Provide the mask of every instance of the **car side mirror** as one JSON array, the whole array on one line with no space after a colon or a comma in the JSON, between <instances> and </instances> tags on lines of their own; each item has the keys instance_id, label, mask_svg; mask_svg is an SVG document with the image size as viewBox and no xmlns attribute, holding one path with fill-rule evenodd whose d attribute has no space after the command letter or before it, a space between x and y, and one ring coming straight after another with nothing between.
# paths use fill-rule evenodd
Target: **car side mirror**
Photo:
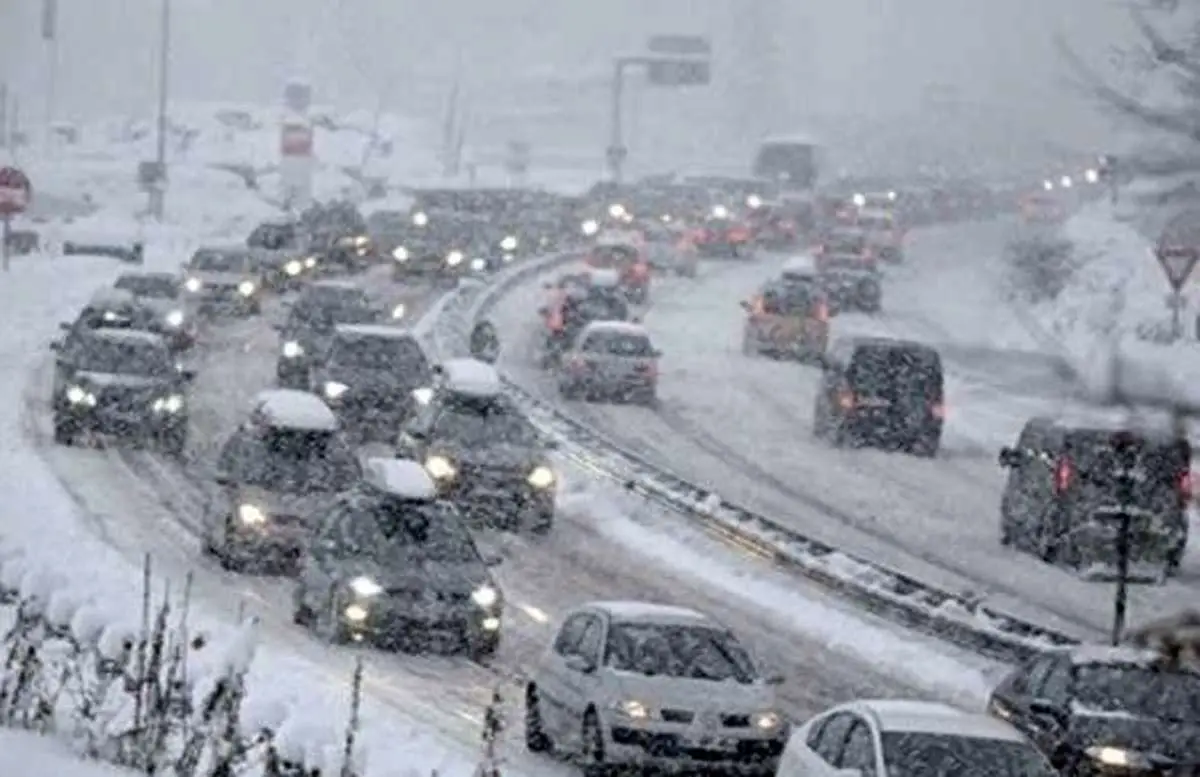
<instances>
[{"instance_id":1,"label":"car side mirror","mask_svg":"<svg viewBox=\"0 0 1200 777\"><path fill-rule=\"evenodd\" d=\"M483 556L483 562L488 567L496 567L502 565L504 561L503 557L497 554L491 554Z\"/></svg>"},{"instance_id":2,"label":"car side mirror","mask_svg":"<svg viewBox=\"0 0 1200 777\"><path fill-rule=\"evenodd\" d=\"M1017 449L1009 447L1005 447L1000 450L998 460L1001 467L1012 468L1020 466L1024 458L1021 451Z\"/></svg>"},{"instance_id":3,"label":"car side mirror","mask_svg":"<svg viewBox=\"0 0 1200 777\"><path fill-rule=\"evenodd\" d=\"M595 671L596 667L595 662L586 657L577 654L566 657L565 664L569 670L583 674L590 674Z\"/></svg>"},{"instance_id":4,"label":"car side mirror","mask_svg":"<svg viewBox=\"0 0 1200 777\"><path fill-rule=\"evenodd\" d=\"M751 306L749 302L745 300L739 301L739 306L744 310L748 312L751 310Z\"/></svg>"},{"instance_id":5,"label":"car side mirror","mask_svg":"<svg viewBox=\"0 0 1200 777\"><path fill-rule=\"evenodd\" d=\"M218 474L213 477L213 482L220 486L233 486L233 479L229 475L223 474Z\"/></svg>"},{"instance_id":6,"label":"car side mirror","mask_svg":"<svg viewBox=\"0 0 1200 777\"><path fill-rule=\"evenodd\" d=\"M1061 729L1067 727L1069 716L1068 712L1063 706L1044 699L1035 699L1028 704L1031 715L1042 720L1052 727Z\"/></svg>"},{"instance_id":7,"label":"car side mirror","mask_svg":"<svg viewBox=\"0 0 1200 777\"><path fill-rule=\"evenodd\" d=\"M190 383L194 382L198 374L195 369L181 367L178 371L178 375L180 380L186 383Z\"/></svg>"},{"instance_id":8,"label":"car side mirror","mask_svg":"<svg viewBox=\"0 0 1200 777\"><path fill-rule=\"evenodd\" d=\"M68 332L72 330L73 326L71 323L66 322L62 322L59 324L59 328L61 331Z\"/></svg>"},{"instance_id":9,"label":"car side mirror","mask_svg":"<svg viewBox=\"0 0 1200 777\"><path fill-rule=\"evenodd\" d=\"M63 350L63 343L60 341L51 341L49 344L49 349L53 352L58 353Z\"/></svg>"}]
</instances>

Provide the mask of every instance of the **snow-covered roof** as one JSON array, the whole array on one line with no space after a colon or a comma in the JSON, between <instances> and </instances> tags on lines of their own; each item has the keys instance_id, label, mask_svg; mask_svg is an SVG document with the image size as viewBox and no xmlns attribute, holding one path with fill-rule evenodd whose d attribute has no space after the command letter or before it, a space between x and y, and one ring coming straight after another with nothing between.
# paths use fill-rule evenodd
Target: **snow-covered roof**
<instances>
[{"instance_id":1,"label":"snow-covered roof","mask_svg":"<svg viewBox=\"0 0 1200 777\"><path fill-rule=\"evenodd\" d=\"M588 283L593 286L608 288L617 287L620 283L620 274L618 270L601 268L599 269L592 269L585 273Z\"/></svg>"},{"instance_id":2,"label":"snow-covered roof","mask_svg":"<svg viewBox=\"0 0 1200 777\"><path fill-rule=\"evenodd\" d=\"M370 485L390 495L410 500L429 501L437 498L437 490L433 481L420 463L408 459L370 458L364 464L364 480Z\"/></svg>"},{"instance_id":3,"label":"snow-covered roof","mask_svg":"<svg viewBox=\"0 0 1200 777\"><path fill-rule=\"evenodd\" d=\"M334 333L342 335L396 339L413 339L414 335L409 328L405 327L382 324L336 324Z\"/></svg>"},{"instance_id":4,"label":"snow-covered roof","mask_svg":"<svg viewBox=\"0 0 1200 777\"><path fill-rule=\"evenodd\" d=\"M1000 720L981 713L967 712L941 702L910 700L862 700L851 705L866 711L874 717L882 731L915 732L1007 741L1021 741L1021 735L1010 725Z\"/></svg>"},{"instance_id":5,"label":"snow-covered roof","mask_svg":"<svg viewBox=\"0 0 1200 777\"><path fill-rule=\"evenodd\" d=\"M791 133L785 134L767 136L762 139L761 145L819 145L819 141L814 136L804 133Z\"/></svg>"},{"instance_id":6,"label":"snow-covered roof","mask_svg":"<svg viewBox=\"0 0 1200 777\"><path fill-rule=\"evenodd\" d=\"M858 211L857 221L894 221L894 215L892 211L886 209L876 208L863 208Z\"/></svg>"},{"instance_id":7,"label":"snow-covered roof","mask_svg":"<svg viewBox=\"0 0 1200 777\"><path fill-rule=\"evenodd\" d=\"M816 264L812 257L805 255L792 257L788 259L783 266L781 273L783 278L811 277L817 274Z\"/></svg>"},{"instance_id":8,"label":"snow-covered roof","mask_svg":"<svg viewBox=\"0 0 1200 777\"><path fill-rule=\"evenodd\" d=\"M685 623L710 623L711 619L702 613L689 608L648 602L630 601L596 601L586 606L606 612L614 620L620 622Z\"/></svg>"},{"instance_id":9,"label":"snow-covered roof","mask_svg":"<svg viewBox=\"0 0 1200 777\"><path fill-rule=\"evenodd\" d=\"M1096 644L1085 644L1072 647L1067 652L1073 664L1078 665L1092 664L1153 665L1162 661L1162 653L1157 650L1145 647L1121 645L1115 646Z\"/></svg>"},{"instance_id":10,"label":"snow-covered roof","mask_svg":"<svg viewBox=\"0 0 1200 777\"><path fill-rule=\"evenodd\" d=\"M600 246L615 247L619 246L636 247L645 241L639 231L627 230L607 230L600 233L595 240L595 245Z\"/></svg>"},{"instance_id":11,"label":"snow-covered roof","mask_svg":"<svg viewBox=\"0 0 1200 777\"><path fill-rule=\"evenodd\" d=\"M125 272L118 275L114 283L127 279L139 279L156 280L178 282L178 274L166 271L139 271L135 272ZM116 289L119 291L127 291L129 290Z\"/></svg>"},{"instance_id":12,"label":"snow-covered roof","mask_svg":"<svg viewBox=\"0 0 1200 777\"><path fill-rule=\"evenodd\" d=\"M92 330L87 334L92 337L114 342L150 344L165 344L162 336L153 332L142 330L123 328L110 328L101 327Z\"/></svg>"},{"instance_id":13,"label":"snow-covered roof","mask_svg":"<svg viewBox=\"0 0 1200 777\"><path fill-rule=\"evenodd\" d=\"M587 324L583 331L586 335L597 332L619 334L634 337L650 338L649 331L642 325L637 323L624 321L592 321Z\"/></svg>"},{"instance_id":14,"label":"snow-covered roof","mask_svg":"<svg viewBox=\"0 0 1200 777\"><path fill-rule=\"evenodd\" d=\"M253 401L251 416L255 422L272 427L305 431L335 432L338 428L337 418L325 402L317 396L308 392L290 389L268 389L258 393Z\"/></svg>"},{"instance_id":15,"label":"snow-covered roof","mask_svg":"<svg viewBox=\"0 0 1200 777\"><path fill-rule=\"evenodd\" d=\"M136 304L137 300L135 295L128 290L109 287L105 287L94 292L89 301L88 305L95 308L108 307L117 307Z\"/></svg>"},{"instance_id":16,"label":"snow-covered roof","mask_svg":"<svg viewBox=\"0 0 1200 777\"><path fill-rule=\"evenodd\" d=\"M308 287L315 288L323 288L345 290L360 290L360 288L355 282L351 281L336 279L322 279L310 283Z\"/></svg>"},{"instance_id":17,"label":"snow-covered roof","mask_svg":"<svg viewBox=\"0 0 1200 777\"><path fill-rule=\"evenodd\" d=\"M503 386L499 374L493 366L478 360L464 358L447 360L442 365L444 386L452 392L477 397L491 397L502 393Z\"/></svg>"}]
</instances>

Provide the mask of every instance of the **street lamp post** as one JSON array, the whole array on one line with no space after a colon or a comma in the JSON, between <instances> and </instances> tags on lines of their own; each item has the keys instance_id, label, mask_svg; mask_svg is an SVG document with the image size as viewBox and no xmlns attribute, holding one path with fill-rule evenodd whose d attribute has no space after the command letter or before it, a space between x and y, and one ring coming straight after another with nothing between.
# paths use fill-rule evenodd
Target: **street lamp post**
<instances>
[{"instance_id":1,"label":"street lamp post","mask_svg":"<svg viewBox=\"0 0 1200 777\"><path fill-rule=\"evenodd\" d=\"M156 138L155 179L149 186L149 209L153 217L159 221L163 221L165 209L165 191L167 182L166 165L170 64L171 24L171 0L162 0L160 17L159 72Z\"/></svg>"}]
</instances>

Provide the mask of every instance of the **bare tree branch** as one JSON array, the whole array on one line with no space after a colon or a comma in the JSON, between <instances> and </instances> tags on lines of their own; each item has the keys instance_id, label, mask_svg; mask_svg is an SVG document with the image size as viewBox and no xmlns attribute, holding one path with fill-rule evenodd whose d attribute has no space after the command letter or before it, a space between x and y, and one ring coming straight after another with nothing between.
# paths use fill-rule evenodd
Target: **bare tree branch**
<instances>
[{"instance_id":1,"label":"bare tree branch","mask_svg":"<svg viewBox=\"0 0 1200 777\"><path fill-rule=\"evenodd\" d=\"M1193 76L1200 77L1200 65L1193 61L1187 51L1168 42L1148 21L1142 8L1135 5L1130 7L1130 14L1135 24L1148 42L1154 59L1160 63L1176 66Z\"/></svg>"}]
</instances>

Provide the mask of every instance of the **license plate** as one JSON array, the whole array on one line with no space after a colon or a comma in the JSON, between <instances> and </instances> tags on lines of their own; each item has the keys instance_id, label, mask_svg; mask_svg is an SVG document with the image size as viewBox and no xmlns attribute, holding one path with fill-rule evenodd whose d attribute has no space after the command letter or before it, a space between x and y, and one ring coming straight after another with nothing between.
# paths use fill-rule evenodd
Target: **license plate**
<instances>
[{"instance_id":1,"label":"license plate","mask_svg":"<svg viewBox=\"0 0 1200 777\"><path fill-rule=\"evenodd\" d=\"M690 737L685 740L688 747L710 750L735 750L739 741L735 738L716 735L701 735L703 736Z\"/></svg>"}]
</instances>

